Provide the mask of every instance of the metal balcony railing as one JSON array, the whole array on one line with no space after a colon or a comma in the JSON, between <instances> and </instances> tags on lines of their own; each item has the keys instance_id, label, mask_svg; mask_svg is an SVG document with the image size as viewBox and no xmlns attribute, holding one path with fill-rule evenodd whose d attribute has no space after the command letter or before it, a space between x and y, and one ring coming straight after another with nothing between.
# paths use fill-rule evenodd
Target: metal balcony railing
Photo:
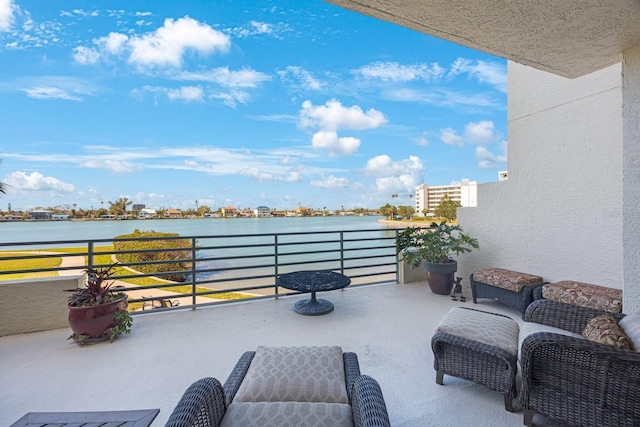
<instances>
[{"instance_id":1,"label":"metal balcony railing","mask_svg":"<svg viewBox=\"0 0 640 427\"><path fill-rule=\"evenodd\" d=\"M224 304L242 299L276 298L283 293L296 293L276 286L276 278L281 274L301 270L329 270L338 271L350 277L352 286L368 285L399 280L398 259L395 248L397 229L365 229L359 230L301 232L236 235L213 235L22 242L0 243L0 280L35 277L82 275L84 269L104 267L116 261L119 268L112 278L116 285L129 294L130 311L141 312L153 308L163 310Z\"/></svg>"}]
</instances>

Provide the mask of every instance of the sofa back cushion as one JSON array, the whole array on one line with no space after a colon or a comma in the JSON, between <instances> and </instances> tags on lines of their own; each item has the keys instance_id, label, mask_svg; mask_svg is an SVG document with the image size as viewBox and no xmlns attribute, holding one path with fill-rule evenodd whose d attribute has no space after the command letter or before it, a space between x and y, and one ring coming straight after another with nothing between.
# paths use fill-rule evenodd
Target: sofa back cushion
<instances>
[{"instance_id":1,"label":"sofa back cushion","mask_svg":"<svg viewBox=\"0 0 640 427\"><path fill-rule=\"evenodd\" d=\"M349 403L345 383L344 363L342 348L337 346L293 347L261 347L257 348L256 353L233 402L282 402L286 401L301 402Z\"/></svg>"},{"instance_id":2,"label":"sofa back cushion","mask_svg":"<svg viewBox=\"0 0 640 427\"><path fill-rule=\"evenodd\" d=\"M627 315L619 321L619 325L621 326L628 338L630 342L632 349L636 351L636 352L640 352L640 310L636 310L636 311L632 313Z\"/></svg>"},{"instance_id":3,"label":"sofa back cushion","mask_svg":"<svg viewBox=\"0 0 640 427\"><path fill-rule=\"evenodd\" d=\"M615 318L608 314L605 314L595 317L587 324L583 332L584 337L589 340L597 343L606 344L625 349L631 349L630 344L623 330L618 323Z\"/></svg>"}]
</instances>

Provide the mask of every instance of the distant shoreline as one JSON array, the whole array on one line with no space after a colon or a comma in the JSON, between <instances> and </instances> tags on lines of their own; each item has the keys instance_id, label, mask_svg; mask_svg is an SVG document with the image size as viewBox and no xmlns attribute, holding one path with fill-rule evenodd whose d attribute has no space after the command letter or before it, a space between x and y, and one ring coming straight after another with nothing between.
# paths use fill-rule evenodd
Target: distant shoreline
<instances>
[{"instance_id":1,"label":"distant shoreline","mask_svg":"<svg viewBox=\"0 0 640 427\"><path fill-rule=\"evenodd\" d=\"M422 228L429 228L431 224L431 221L407 221L397 220L381 219L377 221L383 225L387 226L391 226L397 228L415 227Z\"/></svg>"}]
</instances>

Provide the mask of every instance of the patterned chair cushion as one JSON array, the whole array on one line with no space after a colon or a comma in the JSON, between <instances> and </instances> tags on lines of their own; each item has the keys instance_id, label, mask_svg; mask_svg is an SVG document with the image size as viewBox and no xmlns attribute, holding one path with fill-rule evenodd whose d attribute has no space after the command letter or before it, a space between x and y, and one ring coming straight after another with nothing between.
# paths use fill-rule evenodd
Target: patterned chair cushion
<instances>
[{"instance_id":1,"label":"patterned chair cushion","mask_svg":"<svg viewBox=\"0 0 640 427\"><path fill-rule=\"evenodd\" d=\"M620 313L622 309L622 290L574 281L561 281L555 283L545 284L542 288L542 294L545 299L553 300L575 305L597 309L614 313Z\"/></svg>"},{"instance_id":2,"label":"patterned chair cushion","mask_svg":"<svg viewBox=\"0 0 640 427\"><path fill-rule=\"evenodd\" d=\"M623 330L619 325L615 318L608 314L603 314L592 319L586 326L583 332L584 337L591 341L603 344L606 344L625 349L631 349L630 344Z\"/></svg>"},{"instance_id":3,"label":"patterned chair cushion","mask_svg":"<svg viewBox=\"0 0 640 427\"><path fill-rule=\"evenodd\" d=\"M352 412L350 405L337 403L311 402L234 402L227 409L220 427L262 427L267 426L290 427L306 426L321 427L353 427Z\"/></svg>"},{"instance_id":4,"label":"patterned chair cushion","mask_svg":"<svg viewBox=\"0 0 640 427\"><path fill-rule=\"evenodd\" d=\"M247 373L233 401L238 402L282 402L287 401L304 402L349 403L346 388L342 347L336 346L306 347L262 347L257 348L256 353Z\"/></svg>"},{"instance_id":5,"label":"patterned chair cushion","mask_svg":"<svg viewBox=\"0 0 640 427\"><path fill-rule=\"evenodd\" d=\"M478 270L473 273L473 280L493 286L509 290L515 292L521 292L524 287L530 285L543 282L543 278L539 276L519 272L498 268L489 268L487 269Z\"/></svg>"},{"instance_id":6,"label":"patterned chair cushion","mask_svg":"<svg viewBox=\"0 0 640 427\"><path fill-rule=\"evenodd\" d=\"M466 309L462 307L453 307L443 318L440 322L435 331L437 333L447 333L451 335L490 345L505 350L515 357L518 351L518 343L519 327L517 322L513 319L492 313L471 309Z\"/></svg>"},{"instance_id":7,"label":"patterned chair cushion","mask_svg":"<svg viewBox=\"0 0 640 427\"><path fill-rule=\"evenodd\" d=\"M630 343L633 350L640 353L640 310L636 310L636 311L632 313L627 315L619 321L619 325L624 331Z\"/></svg>"}]
</instances>

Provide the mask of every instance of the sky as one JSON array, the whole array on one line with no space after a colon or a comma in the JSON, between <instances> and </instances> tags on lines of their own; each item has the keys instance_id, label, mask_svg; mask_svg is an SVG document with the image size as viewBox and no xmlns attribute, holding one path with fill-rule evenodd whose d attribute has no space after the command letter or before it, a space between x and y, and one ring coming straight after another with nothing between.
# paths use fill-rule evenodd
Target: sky
<instances>
[{"instance_id":1,"label":"sky","mask_svg":"<svg viewBox=\"0 0 640 427\"><path fill-rule=\"evenodd\" d=\"M243 1L150 1L0 0L0 182L7 184L7 193L0 198L0 210L23 210L71 205L84 209L95 209L123 197L153 209L212 207L293 209L302 206L318 209L377 208L387 203L413 205L410 195L418 185L448 185L466 178L480 183L498 181L498 172L507 168L506 101L507 70L505 60L317 0Z\"/></svg>"}]
</instances>

